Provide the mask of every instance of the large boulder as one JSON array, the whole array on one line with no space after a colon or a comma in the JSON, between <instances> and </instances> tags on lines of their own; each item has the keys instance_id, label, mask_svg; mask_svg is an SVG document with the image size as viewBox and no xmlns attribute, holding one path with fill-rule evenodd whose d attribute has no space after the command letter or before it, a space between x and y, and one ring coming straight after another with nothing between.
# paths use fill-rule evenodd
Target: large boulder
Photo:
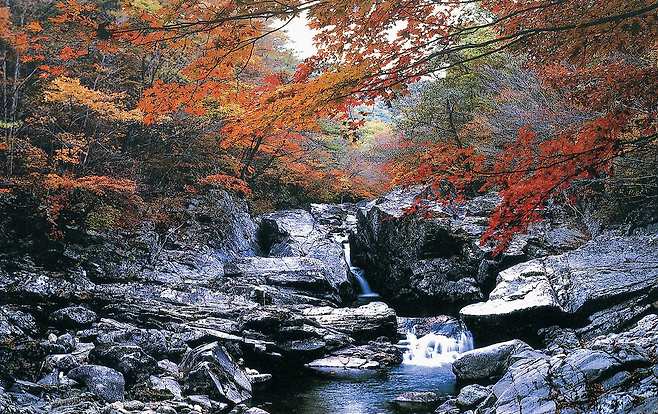
<instances>
[{"instance_id":1,"label":"large boulder","mask_svg":"<svg viewBox=\"0 0 658 414\"><path fill-rule=\"evenodd\" d=\"M373 302L356 308L345 308L315 307L304 309L302 313L306 317L314 321L320 325L343 333L360 340L371 340L383 336L391 338L396 338L397 322L395 311L383 302Z\"/></svg>"},{"instance_id":2,"label":"large boulder","mask_svg":"<svg viewBox=\"0 0 658 414\"><path fill-rule=\"evenodd\" d=\"M514 266L499 273L497 286L491 293L488 301L465 306L459 313L478 339L490 341L520 337L533 341L539 329L552 325L563 325L565 321L575 324L597 323L588 331L590 337L618 330L648 310L658 291L658 238L654 235L621 236L612 234L604 234L578 249L559 255L536 259ZM612 310L616 305L637 298L633 306L615 311ZM603 329L593 329L600 325Z\"/></svg>"},{"instance_id":3,"label":"large boulder","mask_svg":"<svg viewBox=\"0 0 658 414\"><path fill-rule=\"evenodd\" d=\"M517 237L509 248L500 256L494 258L491 254L491 246L481 246L480 239L488 225L490 214L499 202L499 197L493 193L476 197L461 204L447 204L426 200L427 189L419 186L408 188L399 188L365 205L357 214L358 223L356 233L353 237L353 260L355 264L365 268L373 289L398 307L412 313L419 313L419 309L431 308L433 313L439 310L453 311L464 305L485 299L495 283L495 275L497 271L528 259L554 252L560 252L581 244L586 236L577 230L567 231L564 225L557 223L547 223L533 228L531 234ZM416 207L420 207L426 214L410 214Z\"/></svg>"},{"instance_id":4,"label":"large boulder","mask_svg":"<svg viewBox=\"0 0 658 414\"><path fill-rule=\"evenodd\" d=\"M328 299L341 300L335 297L335 292L332 286L329 272L325 263L319 260L306 257L254 257L252 258L244 258L228 263L225 267L225 277L237 279L243 283L247 281L254 285L267 285L291 290L300 294Z\"/></svg>"},{"instance_id":5,"label":"large boulder","mask_svg":"<svg viewBox=\"0 0 658 414\"><path fill-rule=\"evenodd\" d=\"M327 279L337 295L345 301L351 300L355 294L351 283L349 267L345 258L342 242L346 237L351 228L349 222L354 222L354 207L346 204L337 206L321 205L312 205L311 212L299 209L279 211L261 216L258 236L264 254L273 257L304 257L316 259L324 263L327 273Z\"/></svg>"},{"instance_id":6,"label":"large boulder","mask_svg":"<svg viewBox=\"0 0 658 414\"><path fill-rule=\"evenodd\" d=\"M397 347L389 342L379 341L372 341L365 345L348 347L333 352L329 355L306 364L307 367L325 374L339 374L346 370L376 370L401 364L403 360L401 349Z\"/></svg>"},{"instance_id":7,"label":"large boulder","mask_svg":"<svg viewBox=\"0 0 658 414\"><path fill-rule=\"evenodd\" d=\"M453 363L453 371L460 382L468 383L475 382L490 382L499 379L506 371L510 364L510 360L515 354L532 350L528 345L521 341L517 340L513 340L484 347L468 351L460 355Z\"/></svg>"},{"instance_id":8,"label":"large boulder","mask_svg":"<svg viewBox=\"0 0 658 414\"><path fill-rule=\"evenodd\" d=\"M180 365L180 369L183 375L184 391L188 394L204 394L230 404L238 404L251 398L252 389L250 380L244 371L237 365L224 347L217 342L213 342L196 348L187 353Z\"/></svg>"},{"instance_id":9,"label":"large boulder","mask_svg":"<svg viewBox=\"0 0 658 414\"><path fill-rule=\"evenodd\" d=\"M81 365L68 372L67 376L71 379L84 383L93 394L110 403L118 401L123 401L124 397L124 391L125 383L123 375L115 370L107 367L95 365Z\"/></svg>"},{"instance_id":10,"label":"large boulder","mask_svg":"<svg viewBox=\"0 0 658 414\"><path fill-rule=\"evenodd\" d=\"M491 395L485 396L484 388L478 398L481 402L475 412L516 413L520 412L554 414L566 412L607 414L622 413L654 413L658 407L658 357L658 315L652 314L642 319L626 332L599 337L574 349L566 349L561 353L552 356L536 351L515 353L503 375L491 388ZM454 413L469 412L472 406L456 404Z\"/></svg>"}]
</instances>

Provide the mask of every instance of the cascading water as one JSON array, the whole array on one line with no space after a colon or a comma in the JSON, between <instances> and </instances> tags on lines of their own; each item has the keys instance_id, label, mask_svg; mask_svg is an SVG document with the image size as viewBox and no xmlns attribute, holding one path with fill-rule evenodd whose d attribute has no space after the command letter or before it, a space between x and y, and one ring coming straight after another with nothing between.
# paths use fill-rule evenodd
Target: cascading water
<instances>
[{"instance_id":1,"label":"cascading water","mask_svg":"<svg viewBox=\"0 0 658 414\"><path fill-rule=\"evenodd\" d=\"M366 278L365 277L365 271L362 269L353 265L351 261L351 253L349 241L343 239L342 242L345 259L349 267L351 272L359 285L361 293L359 295L359 299L363 300L373 300L380 297L378 294L372 291Z\"/></svg>"},{"instance_id":2,"label":"cascading water","mask_svg":"<svg viewBox=\"0 0 658 414\"><path fill-rule=\"evenodd\" d=\"M417 336L414 328L411 331L407 332L405 340L400 341L399 346L405 349L403 364L412 365L427 366L431 367L451 363L462 353L474 349L473 335L467 330L463 329L454 337L444 335L436 333L430 333L419 338Z\"/></svg>"}]
</instances>

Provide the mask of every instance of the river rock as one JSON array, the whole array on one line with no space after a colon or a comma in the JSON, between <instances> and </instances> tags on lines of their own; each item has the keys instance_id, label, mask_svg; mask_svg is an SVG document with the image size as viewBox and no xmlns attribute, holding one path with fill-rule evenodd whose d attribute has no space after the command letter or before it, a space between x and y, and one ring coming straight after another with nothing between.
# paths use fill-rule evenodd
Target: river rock
<instances>
[{"instance_id":1,"label":"river rock","mask_svg":"<svg viewBox=\"0 0 658 414\"><path fill-rule=\"evenodd\" d=\"M251 384L246 374L233 360L224 347L216 342L196 347L187 353L180 365L183 378L185 392L189 394L205 394L231 404L238 404L251 398Z\"/></svg>"},{"instance_id":2,"label":"river rock","mask_svg":"<svg viewBox=\"0 0 658 414\"><path fill-rule=\"evenodd\" d=\"M651 300L645 295L658 287L658 239L650 235L624 236L607 234L593 240L580 248L563 254L529 261L500 272L497 285L487 301L463 307L460 314L477 338L488 340L514 337L536 338L538 329L552 325L557 325L566 320L584 319L600 309L604 309L634 297L644 298L644 303L648 305ZM638 316L637 312L614 312L615 322L608 329L617 330ZM594 331L600 334L606 331Z\"/></svg>"},{"instance_id":3,"label":"river rock","mask_svg":"<svg viewBox=\"0 0 658 414\"><path fill-rule=\"evenodd\" d=\"M327 327L346 334L361 340L371 340L383 336L395 339L397 327L397 322L395 311L383 302L374 302L355 308L312 307L302 311L304 316L316 322L322 326Z\"/></svg>"},{"instance_id":4,"label":"river rock","mask_svg":"<svg viewBox=\"0 0 658 414\"><path fill-rule=\"evenodd\" d=\"M66 376L72 379L84 383L93 394L106 401L111 403L117 401L123 401L124 397L124 389L125 383L123 375L115 370L107 367L95 365L84 365L71 369Z\"/></svg>"},{"instance_id":5,"label":"river rock","mask_svg":"<svg viewBox=\"0 0 658 414\"><path fill-rule=\"evenodd\" d=\"M395 398L393 402L396 406L405 411L412 412L417 412L419 411L428 412L435 409L440 404L440 398L435 392L406 392Z\"/></svg>"},{"instance_id":6,"label":"river rock","mask_svg":"<svg viewBox=\"0 0 658 414\"><path fill-rule=\"evenodd\" d=\"M483 382L494 381L501 377L507 369L510 363L510 359L516 354L525 351L529 351L533 349L523 342L518 340L513 340L467 351L460 355L454 362L452 368L459 382Z\"/></svg>"}]
</instances>

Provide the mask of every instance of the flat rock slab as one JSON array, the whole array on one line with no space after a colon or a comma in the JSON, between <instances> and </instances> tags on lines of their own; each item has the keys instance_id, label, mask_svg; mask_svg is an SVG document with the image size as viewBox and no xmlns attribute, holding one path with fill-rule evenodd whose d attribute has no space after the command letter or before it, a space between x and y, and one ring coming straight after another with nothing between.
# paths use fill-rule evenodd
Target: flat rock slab
<instances>
[{"instance_id":1,"label":"flat rock slab","mask_svg":"<svg viewBox=\"0 0 658 414\"><path fill-rule=\"evenodd\" d=\"M395 337L397 328L397 321L395 311L383 302L374 302L355 308L341 308L321 307L309 308L303 310L303 315L308 318L313 320L322 326L347 334L355 338L363 340L368 340L375 339L381 336Z\"/></svg>"},{"instance_id":2,"label":"flat rock slab","mask_svg":"<svg viewBox=\"0 0 658 414\"><path fill-rule=\"evenodd\" d=\"M262 278L266 284L285 287L292 287L322 292L331 292L332 288L329 282L325 263L317 259L301 257L254 257L250 258L244 258L228 263L225 267L225 277Z\"/></svg>"},{"instance_id":3,"label":"flat rock slab","mask_svg":"<svg viewBox=\"0 0 658 414\"><path fill-rule=\"evenodd\" d=\"M558 255L537 259L511 267L499 273L496 287L490 295L488 301L470 305L461 309L460 314L470 328L475 331L476 337L489 337L508 338L536 334L537 329L559 323L563 318L575 316L585 318L595 312L632 297L639 297L658 288L658 238L654 235L642 235L626 237L607 234L593 240L577 250ZM618 318L625 319L624 313L616 313ZM628 318L637 318L636 313L629 313Z\"/></svg>"}]
</instances>

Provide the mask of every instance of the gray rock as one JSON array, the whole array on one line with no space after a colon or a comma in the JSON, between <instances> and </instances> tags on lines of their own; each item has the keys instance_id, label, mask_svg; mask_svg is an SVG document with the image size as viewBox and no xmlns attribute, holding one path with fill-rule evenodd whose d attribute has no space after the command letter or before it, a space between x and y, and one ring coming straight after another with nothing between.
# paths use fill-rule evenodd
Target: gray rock
<instances>
[{"instance_id":1,"label":"gray rock","mask_svg":"<svg viewBox=\"0 0 658 414\"><path fill-rule=\"evenodd\" d=\"M465 352L456 359L453 364L453 371L457 377L458 381L466 383L473 382L485 382L498 379L503 375L511 363L511 360L514 355L522 352L533 350L528 345L521 341L517 340L513 340L484 347Z\"/></svg>"},{"instance_id":2,"label":"gray rock","mask_svg":"<svg viewBox=\"0 0 658 414\"><path fill-rule=\"evenodd\" d=\"M121 344L119 345L99 345L92 350L89 357L91 362L111 367L122 373L128 381L135 382L149 377L157 368L157 363L155 359L146 353L138 346Z\"/></svg>"},{"instance_id":3,"label":"gray rock","mask_svg":"<svg viewBox=\"0 0 658 414\"><path fill-rule=\"evenodd\" d=\"M173 377L165 377L151 376L143 383L139 384L133 389L132 393L142 398L149 400L182 400L182 392L180 384Z\"/></svg>"},{"instance_id":4,"label":"gray rock","mask_svg":"<svg viewBox=\"0 0 658 414\"><path fill-rule=\"evenodd\" d=\"M317 307L304 309L302 312L304 316L316 322L322 326L327 327L346 334L358 339L365 340L375 339L381 336L386 336L391 338L395 338L397 327L397 321L395 311L383 302L373 302L356 308L343 308Z\"/></svg>"},{"instance_id":5,"label":"gray rock","mask_svg":"<svg viewBox=\"0 0 658 414\"><path fill-rule=\"evenodd\" d=\"M474 408L483 401L489 396L491 392L490 388L475 384L474 384L463 387L460 391L457 397L456 404L463 409L469 409Z\"/></svg>"},{"instance_id":6,"label":"gray rock","mask_svg":"<svg viewBox=\"0 0 658 414\"><path fill-rule=\"evenodd\" d=\"M366 345L348 347L333 352L329 355L306 364L307 367L326 374L328 373L339 374L343 370L365 370L380 369L397 365L403 362L402 351L397 347L389 342L377 342L373 341Z\"/></svg>"},{"instance_id":7,"label":"gray rock","mask_svg":"<svg viewBox=\"0 0 658 414\"><path fill-rule=\"evenodd\" d=\"M225 267L225 277L245 279L254 278L254 284L264 284L287 288L294 288L306 292L310 295L331 296L333 289L328 279L326 264L316 259L297 257L278 257L274 258L245 258L228 263Z\"/></svg>"},{"instance_id":8,"label":"gray rock","mask_svg":"<svg viewBox=\"0 0 658 414\"><path fill-rule=\"evenodd\" d=\"M608 306L616 301L623 301L633 297L639 297L658 287L658 248L658 242L650 236L641 235L624 237L606 233L578 249L564 254L526 262L503 271L498 275L498 283L488 301L466 306L459 313L477 337L506 338L517 336L532 337L540 328L560 323L563 318L583 318L592 314L591 310ZM615 326L622 326L638 316L637 312L621 312L614 313Z\"/></svg>"},{"instance_id":9,"label":"gray rock","mask_svg":"<svg viewBox=\"0 0 658 414\"><path fill-rule=\"evenodd\" d=\"M125 383L123 375L115 370L107 367L92 365L83 365L70 370L67 375L71 379L84 383L93 394L106 401L111 403L117 401L123 401L124 397L124 391Z\"/></svg>"},{"instance_id":10,"label":"gray rock","mask_svg":"<svg viewBox=\"0 0 658 414\"><path fill-rule=\"evenodd\" d=\"M395 398L393 402L396 406L403 410L412 412L423 411L430 411L435 409L440 404L440 398L435 392L406 392Z\"/></svg>"},{"instance_id":11,"label":"gray rock","mask_svg":"<svg viewBox=\"0 0 658 414\"><path fill-rule=\"evenodd\" d=\"M54 312L50 315L50 320L59 326L67 328L82 328L90 325L98 319L96 313L82 306L72 306L66 308L60 309Z\"/></svg>"},{"instance_id":12,"label":"gray rock","mask_svg":"<svg viewBox=\"0 0 658 414\"><path fill-rule=\"evenodd\" d=\"M313 204L310 213L304 210L295 210L277 211L260 217L259 239L266 254L272 257L305 257L319 260L323 263L326 270L327 279L335 293L344 301L351 300L354 296L354 290L350 280L350 274L340 240L346 237L355 222L355 208L351 205L325 205Z\"/></svg>"},{"instance_id":13,"label":"gray rock","mask_svg":"<svg viewBox=\"0 0 658 414\"><path fill-rule=\"evenodd\" d=\"M56 343L64 347L65 352L70 352L74 350L76 346L76 341L74 337L70 334L66 334L62 335L57 338Z\"/></svg>"},{"instance_id":14,"label":"gray rock","mask_svg":"<svg viewBox=\"0 0 658 414\"><path fill-rule=\"evenodd\" d=\"M437 408L434 412L436 414L461 414L462 410L457 406L456 399L449 399L446 401Z\"/></svg>"},{"instance_id":15,"label":"gray rock","mask_svg":"<svg viewBox=\"0 0 658 414\"><path fill-rule=\"evenodd\" d=\"M233 360L224 347L215 342L195 348L187 353L179 366L183 375L184 391L189 394L205 394L231 404L238 404L251 398L251 384L246 374Z\"/></svg>"}]
</instances>

